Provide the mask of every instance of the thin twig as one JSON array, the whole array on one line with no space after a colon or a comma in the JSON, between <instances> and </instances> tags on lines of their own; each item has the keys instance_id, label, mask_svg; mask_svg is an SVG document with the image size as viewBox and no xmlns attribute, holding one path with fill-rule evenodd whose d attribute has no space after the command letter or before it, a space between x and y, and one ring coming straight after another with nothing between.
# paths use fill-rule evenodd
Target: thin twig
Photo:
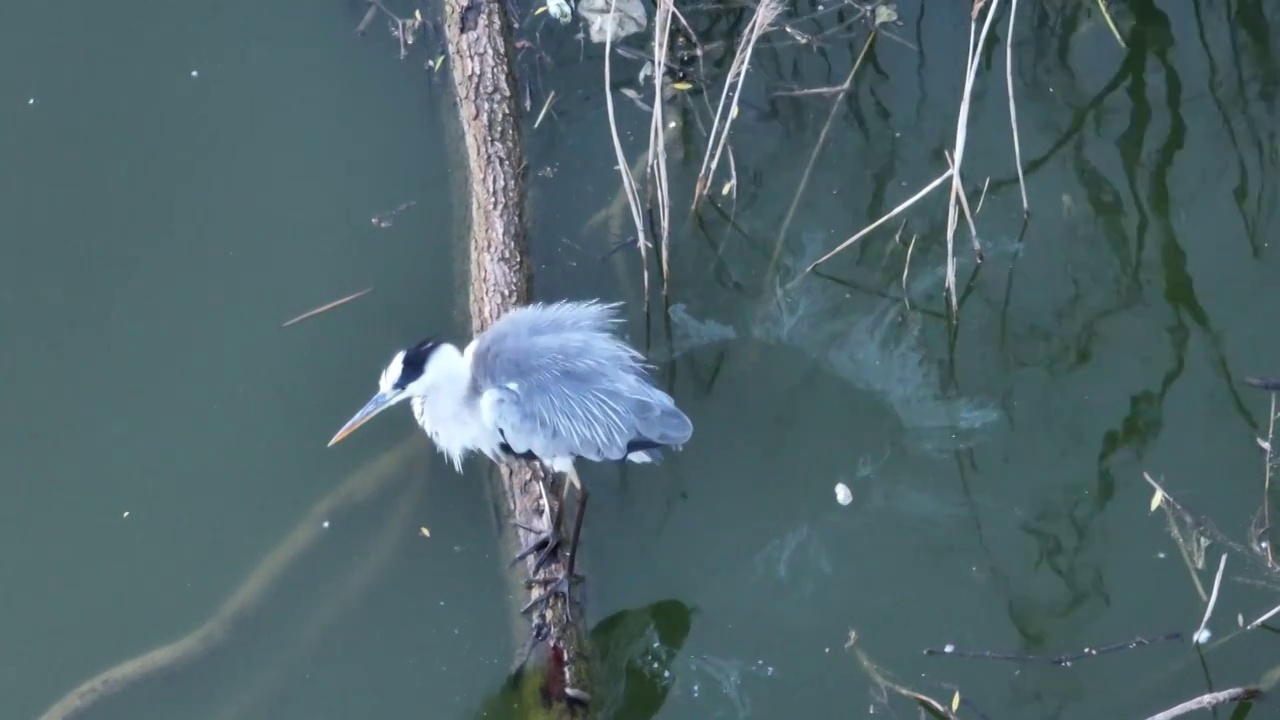
<instances>
[{"instance_id":1,"label":"thin twig","mask_svg":"<svg viewBox=\"0 0 1280 720\"><path fill-rule=\"evenodd\" d=\"M989 186L991 177L989 175L984 182L982 192L977 206L974 211L974 216L978 215L982 209Z\"/></svg>"},{"instance_id":2,"label":"thin twig","mask_svg":"<svg viewBox=\"0 0 1280 720\"><path fill-rule=\"evenodd\" d=\"M643 285L644 307L647 314L649 306L649 277L648 254L649 243L646 236L641 213L639 197L622 148L617 127L611 88L611 56L613 20L616 8L616 0L611 0L608 21L610 29L606 33L604 68L606 105L611 136L614 147L619 169L635 226L640 249L643 268Z\"/></svg>"},{"instance_id":3,"label":"thin twig","mask_svg":"<svg viewBox=\"0 0 1280 720\"><path fill-rule=\"evenodd\" d=\"M1227 557L1226 552L1221 557L1209 600L1207 604L1203 618L1198 628L1192 637L1192 641L1198 644L1203 642L1203 634L1214 609L1218 595Z\"/></svg>"},{"instance_id":4,"label":"thin twig","mask_svg":"<svg viewBox=\"0 0 1280 720\"><path fill-rule=\"evenodd\" d=\"M909 299L909 295L907 287L907 282L910 263L911 258L915 243L918 238L918 234L913 234L907 251L902 278L903 296L906 309L910 311Z\"/></svg>"},{"instance_id":5,"label":"thin twig","mask_svg":"<svg viewBox=\"0 0 1280 720\"><path fill-rule=\"evenodd\" d=\"M878 227L907 209L934 190L951 177L952 171L948 170L910 198L873 223L857 233L823 256L816 260L807 267L797 276L797 280L810 272L816 267L853 244Z\"/></svg>"},{"instance_id":6,"label":"thin twig","mask_svg":"<svg viewBox=\"0 0 1280 720\"><path fill-rule=\"evenodd\" d=\"M281 328L288 327L302 321L323 313L364 296L371 292L374 288L370 287L313 309L285 322L280 326Z\"/></svg>"},{"instance_id":7,"label":"thin twig","mask_svg":"<svg viewBox=\"0 0 1280 720\"><path fill-rule=\"evenodd\" d=\"M1006 77L1015 160L1024 213L1024 217L1029 214L1029 207L1021 158L1019 136L1013 85L1013 49L1014 27L1018 0L1012 0L1010 14L1008 33L1006 40Z\"/></svg>"},{"instance_id":8,"label":"thin twig","mask_svg":"<svg viewBox=\"0 0 1280 720\"><path fill-rule=\"evenodd\" d=\"M556 91L553 89L547 98L533 125L534 129L538 128L544 117L550 107L556 96Z\"/></svg>"},{"instance_id":9,"label":"thin twig","mask_svg":"<svg viewBox=\"0 0 1280 720\"><path fill-rule=\"evenodd\" d=\"M1280 613L1280 606L1277 606L1261 616L1247 626L1247 629L1255 629L1271 618Z\"/></svg>"},{"instance_id":10,"label":"thin twig","mask_svg":"<svg viewBox=\"0 0 1280 720\"><path fill-rule=\"evenodd\" d=\"M1261 689L1253 687L1239 687L1217 692L1208 693L1151 716L1146 720L1169 720L1194 711L1210 709L1226 703L1249 701L1259 698L1264 694Z\"/></svg>"}]
</instances>

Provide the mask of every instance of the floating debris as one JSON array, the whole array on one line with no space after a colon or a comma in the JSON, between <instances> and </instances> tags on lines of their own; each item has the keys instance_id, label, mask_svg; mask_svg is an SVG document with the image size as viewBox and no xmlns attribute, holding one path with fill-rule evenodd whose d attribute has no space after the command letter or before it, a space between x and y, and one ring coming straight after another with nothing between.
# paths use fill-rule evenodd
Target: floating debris
<instances>
[{"instance_id":1,"label":"floating debris","mask_svg":"<svg viewBox=\"0 0 1280 720\"><path fill-rule=\"evenodd\" d=\"M425 538L430 538L431 536L430 530L427 527L423 526L419 528L419 535Z\"/></svg>"},{"instance_id":2,"label":"floating debris","mask_svg":"<svg viewBox=\"0 0 1280 720\"><path fill-rule=\"evenodd\" d=\"M581 0L578 5L578 14L587 21L589 38L593 43L604 44L612 34L612 43L616 43L621 39L645 29L647 25L647 16L643 4L638 0ZM611 16L611 3L613 12Z\"/></svg>"},{"instance_id":3,"label":"floating debris","mask_svg":"<svg viewBox=\"0 0 1280 720\"><path fill-rule=\"evenodd\" d=\"M852 503L853 497L851 490L844 482L838 482L835 486L835 491L837 502L844 507Z\"/></svg>"},{"instance_id":4,"label":"floating debris","mask_svg":"<svg viewBox=\"0 0 1280 720\"><path fill-rule=\"evenodd\" d=\"M388 228L392 226L395 216L401 212L417 204L415 199L403 203L392 210L375 215L371 218L371 222L375 227L384 228ZM440 59L443 60L443 55Z\"/></svg>"},{"instance_id":5,"label":"floating debris","mask_svg":"<svg viewBox=\"0 0 1280 720\"><path fill-rule=\"evenodd\" d=\"M569 23L572 17L572 9L566 0L546 0L546 7L549 14L563 25Z\"/></svg>"},{"instance_id":6,"label":"floating debris","mask_svg":"<svg viewBox=\"0 0 1280 720\"><path fill-rule=\"evenodd\" d=\"M364 296L371 292L374 288L370 287L316 308L285 322L281 326L282 328L287 327L327 311Z\"/></svg>"}]
</instances>

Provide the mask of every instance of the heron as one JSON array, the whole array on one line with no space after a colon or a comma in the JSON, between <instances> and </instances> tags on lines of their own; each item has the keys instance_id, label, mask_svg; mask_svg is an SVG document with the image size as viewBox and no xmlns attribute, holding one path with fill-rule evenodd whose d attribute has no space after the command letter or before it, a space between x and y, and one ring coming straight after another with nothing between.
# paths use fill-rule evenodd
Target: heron
<instances>
[{"instance_id":1,"label":"heron","mask_svg":"<svg viewBox=\"0 0 1280 720\"><path fill-rule=\"evenodd\" d=\"M408 399L416 421L459 474L467 456L477 452L500 464L510 458L538 461L552 472L563 473L578 492L578 529L588 496L575 470L575 460L651 463L658 461L664 448L679 450L692 437L692 422L669 395L651 382L643 356L612 331L620 304L591 300L531 304L507 312L463 349L432 336L395 353L380 377L376 394L331 438L330 448L386 408ZM560 546L557 518L551 516L543 487L547 530L520 526L536 536L516 557L516 562L536 551L535 574ZM554 580L546 593L526 606L526 610L558 591L567 593L576 547L570 546L567 572Z\"/></svg>"}]
</instances>

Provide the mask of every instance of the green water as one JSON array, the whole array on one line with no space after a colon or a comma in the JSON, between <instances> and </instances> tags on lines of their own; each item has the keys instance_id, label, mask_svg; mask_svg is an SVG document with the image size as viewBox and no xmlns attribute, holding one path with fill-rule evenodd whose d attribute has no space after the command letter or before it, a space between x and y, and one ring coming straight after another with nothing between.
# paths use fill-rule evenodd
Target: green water
<instances>
[{"instance_id":1,"label":"green water","mask_svg":"<svg viewBox=\"0 0 1280 720\"><path fill-rule=\"evenodd\" d=\"M851 21L814 49L777 30L757 50L732 138L738 199L716 196L724 212L687 210L705 145L688 97L672 159L672 335L656 308L646 343L637 252L602 255L632 231L629 217L586 224L620 189L604 103L603 51L539 14L521 31L546 53L521 55L537 296L627 300L631 338L645 346L697 428L691 445L659 467L583 468L594 493L583 540L590 618L606 623L608 667L633 662L632 680L599 690L611 716L685 719L882 716L890 712L845 643L854 628L860 649L900 682L947 702L959 687L964 718L1141 718L1206 690L1253 683L1276 663L1274 632L1256 630L1211 649L1203 666L1185 640L1057 665L923 656L926 646L1051 656L1198 627L1204 607L1141 474L1145 471L1241 547L1212 543L1199 580L1208 589L1222 551L1230 555L1211 628L1219 639L1280 602L1280 581L1247 546L1261 498L1268 396L1243 385L1243 376L1280 374L1278 261L1277 14L1271 3L1116 3L1122 49L1092 3L1022 4L1014 37L1014 77L1031 219L1023 232L1004 81L1005 5L974 92L963 175L974 203L991 178L977 222L986 260L976 272L966 229L956 233L962 302L954 333L944 320L946 196L940 191L881 229L803 279L796 272L943 173L954 136L968 33L968 4L900 3L901 22L875 43L837 112L786 234L779 233L831 105L831 97L774 97L775 91L841 84L864 43L865 26L850 7L811 19L807 1L782 17L809 36ZM459 337L464 316L447 75L422 68L439 50L431 36L402 61L381 20L358 39L359 3L182 5L129 1L107 5L14 4L0 15L0 326L4 333L0 452L0 718L33 718L95 672L184 635L210 617L318 500L415 431L406 411L387 413L332 450L324 444L372 390L393 351L433 332ZM477 469L459 477L420 439L379 493L340 512L214 650L92 707L85 719L476 717L503 680L514 648L499 547ZM629 162L647 147L648 115L615 93L619 130ZM688 6L688 20L709 40L737 37L749 16ZM370 295L288 329L279 324L311 308L370 286ZM616 58L614 88L637 87L638 62ZM711 53L706 72L722 78L729 57ZM413 200L387 228L370 220ZM552 89L558 97L536 130L532 125ZM835 502L842 481L855 502Z\"/></svg>"}]
</instances>

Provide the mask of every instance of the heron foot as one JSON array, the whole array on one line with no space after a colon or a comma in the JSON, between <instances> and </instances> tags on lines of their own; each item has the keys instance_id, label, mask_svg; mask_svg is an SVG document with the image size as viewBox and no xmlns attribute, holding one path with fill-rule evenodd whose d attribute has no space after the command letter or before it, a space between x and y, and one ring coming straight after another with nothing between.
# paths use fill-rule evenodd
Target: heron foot
<instances>
[{"instance_id":1,"label":"heron foot","mask_svg":"<svg viewBox=\"0 0 1280 720\"><path fill-rule=\"evenodd\" d=\"M552 523L549 529L541 530L516 522L516 526L536 536L516 554L511 563L513 565L523 560L533 553L537 553L530 577L531 579L553 559L557 557L558 551L562 544L562 539L557 527L558 523Z\"/></svg>"},{"instance_id":2,"label":"heron foot","mask_svg":"<svg viewBox=\"0 0 1280 720\"><path fill-rule=\"evenodd\" d=\"M579 497L572 538L569 545L568 555L562 572L546 579L530 578L529 587L542 583L546 588L542 594L534 598L520 611L524 614L535 608L547 605L554 596L559 594L564 596L566 604L566 616L572 623L571 606L571 588L573 583L581 581L583 577L574 572L577 551L588 494L585 489L579 488Z\"/></svg>"}]
</instances>

